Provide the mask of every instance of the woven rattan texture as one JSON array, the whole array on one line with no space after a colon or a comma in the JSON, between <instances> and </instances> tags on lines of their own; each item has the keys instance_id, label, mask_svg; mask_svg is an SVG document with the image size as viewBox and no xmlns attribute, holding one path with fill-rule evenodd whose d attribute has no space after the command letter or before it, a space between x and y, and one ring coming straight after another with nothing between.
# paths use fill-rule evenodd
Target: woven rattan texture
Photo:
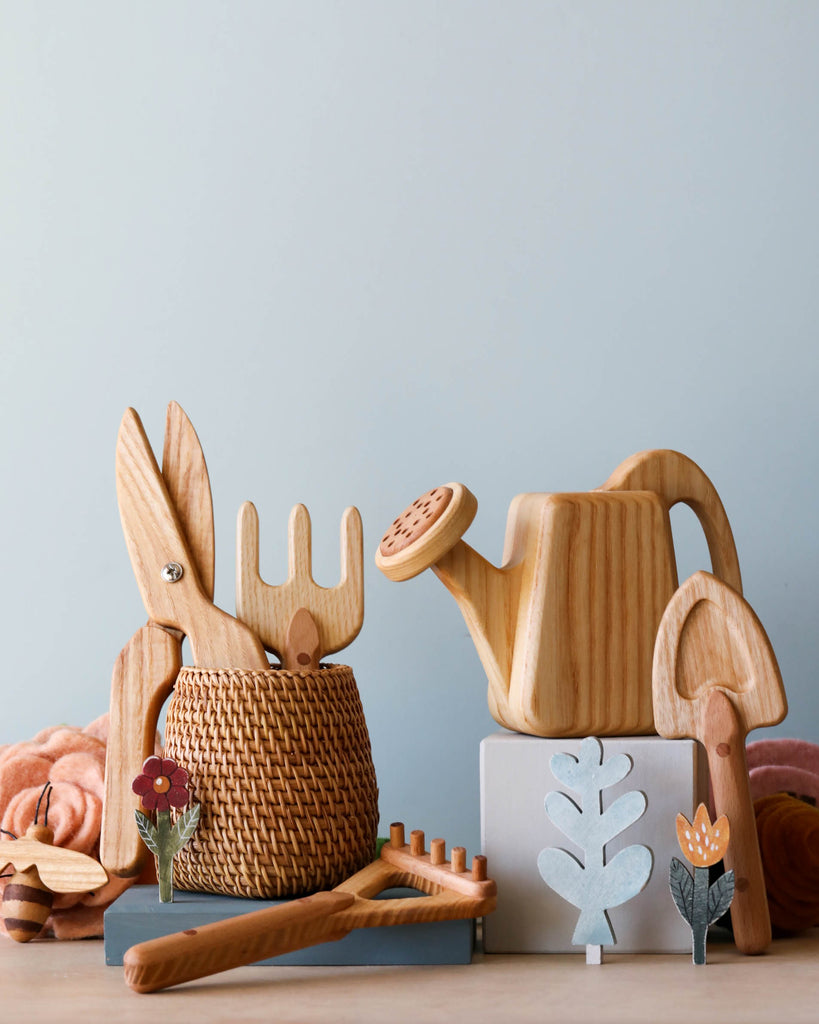
<instances>
[{"instance_id":1,"label":"woven rattan texture","mask_svg":"<svg viewBox=\"0 0 819 1024\"><path fill-rule=\"evenodd\" d=\"M189 771L192 800L201 803L201 818L196 833L174 860L174 884L177 889L268 899L302 895L335 886L374 859L378 818L378 791L364 713L352 671L347 666L324 665L314 672L208 670L183 667L177 680L166 721L166 753Z\"/></svg>"}]
</instances>

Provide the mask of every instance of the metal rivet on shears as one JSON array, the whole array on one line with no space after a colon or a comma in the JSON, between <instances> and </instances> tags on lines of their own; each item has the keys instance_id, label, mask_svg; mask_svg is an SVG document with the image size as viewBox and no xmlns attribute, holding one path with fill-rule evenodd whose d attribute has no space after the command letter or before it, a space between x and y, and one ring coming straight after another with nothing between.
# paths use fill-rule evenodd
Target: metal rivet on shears
<instances>
[{"instance_id":1,"label":"metal rivet on shears","mask_svg":"<svg viewBox=\"0 0 819 1024\"><path fill-rule=\"evenodd\" d=\"M174 583L180 580L183 575L183 568L178 562L170 562L163 566L160 574L163 581L170 583Z\"/></svg>"}]
</instances>

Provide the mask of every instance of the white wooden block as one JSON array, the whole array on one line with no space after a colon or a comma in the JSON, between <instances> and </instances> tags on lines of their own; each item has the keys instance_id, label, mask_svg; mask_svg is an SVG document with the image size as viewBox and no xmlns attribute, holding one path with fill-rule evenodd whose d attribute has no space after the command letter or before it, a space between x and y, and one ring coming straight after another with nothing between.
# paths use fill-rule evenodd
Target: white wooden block
<instances>
[{"instance_id":1,"label":"white wooden block","mask_svg":"<svg viewBox=\"0 0 819 1024\"><path fill-rule=\"evenodd\" d=\"M603 947L599 945L586 945L586 961L587 965L602 965L602 959Z\"/></svg>"},{"instance_id":2,"label":"white wooden block","mask_svg":"<svg viewBox=\"0 0 819 1024\"><path fill-rule=\"evenodd\" d=\"M540 877L537 862L541 849L552 846L563 847L582 860L583 853L548 819L543 805L548 792L558 790L578 797L553 777L549 764L553 754L565 752L577 756L582 739L548 739L500 731L483 739L480 754L482 851L487 857L489 872L498 885L498 908L484 920L484 947L487 953L538 952L585 952L571 943L579 911L549 888ZM654 857L653 873L645 889L629 902L608 912L617 941L606 953L691 953L691 932L678 913L669 892L668 875L671 857L679 855L675 824L677 812L690 817L698 803L708 798L707 762L701 747L694 740L667 740L653 736L600 738L605 759L622 752L631 756L634 768L623 781L602 792L604 809L626 791L641 790L647 797L647 810L639 820L606 845L607 858L635 842L650 847Z\"/></svg>"}]
</instances>

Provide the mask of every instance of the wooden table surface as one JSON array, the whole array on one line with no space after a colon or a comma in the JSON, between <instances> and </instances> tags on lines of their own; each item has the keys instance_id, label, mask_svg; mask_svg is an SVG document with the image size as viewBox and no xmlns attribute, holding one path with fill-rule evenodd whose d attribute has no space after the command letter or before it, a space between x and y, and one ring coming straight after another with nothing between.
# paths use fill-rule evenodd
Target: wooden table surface
<instances>
[{"instance_id":1,"label":"wooden table surface","mask_svg":"<svg viewBox=\"0 0 819 1024\"><path fill-rule=\"evenodd\" d=\"M102 941L16 943L0 938L0 1020L36 1023L43 1021L124 1024L135 1022L264 1021L279 1024L402 1022L429 1024L436 1022L556 1022L562 1024L641 1022L667 1024L716 1021L720 1024L794 1024L819 1021L819 928L798 938L777 940L763 957L742 957L731 944L711 943L706 967L694 967L688 956L607 955L601 967L586 966L583 955L477 955L470 966L422 967L248 967L161 993L138 995L125 986L121 968L104 966Z\"/></svg>"}]
</instances>

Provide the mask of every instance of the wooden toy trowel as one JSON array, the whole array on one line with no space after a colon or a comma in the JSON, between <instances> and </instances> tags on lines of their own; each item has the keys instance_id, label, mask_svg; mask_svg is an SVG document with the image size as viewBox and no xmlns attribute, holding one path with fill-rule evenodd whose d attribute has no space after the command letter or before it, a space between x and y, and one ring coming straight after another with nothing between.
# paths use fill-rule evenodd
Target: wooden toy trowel
<instances>
[{"instance_id":1,"label":"wooden toy trowel","mask_svg":"<svg viewBox=\"0 0 819 1024\"><path fill-rule=\"evenodd\" d=\"M731 915L736 947L745 954L762 953L771 940L771 928L745 754L745 736L753 728L776 725L787 715L787 704L780 672L769 639L751 606L732 588L707 572L697 572L682 584L669 603L660 622L653 658L653 704L657 732L667 738L697 738L706 747L716 814L726 814L731 823L731 844L725 858L726 870L734 869L736 885Z\"/></svg>"}]
</instances>

